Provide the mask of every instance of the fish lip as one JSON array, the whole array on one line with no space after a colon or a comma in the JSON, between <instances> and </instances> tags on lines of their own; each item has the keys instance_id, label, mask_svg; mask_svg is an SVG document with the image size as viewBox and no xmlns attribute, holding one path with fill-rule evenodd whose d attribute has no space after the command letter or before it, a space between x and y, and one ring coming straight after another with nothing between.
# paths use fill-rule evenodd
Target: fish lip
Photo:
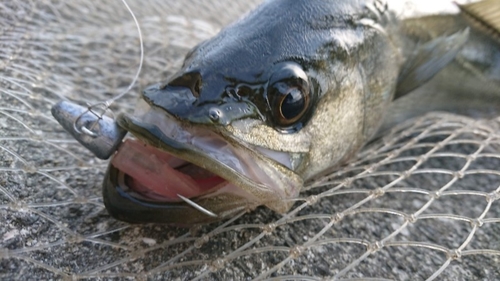
<instances>
[{"instance_id":1,"label":"fish lip","mask_svg":"<svg viewBox=\"0 0 500 281\"><path fill-rule=\"evenodd\" d=\"M121 187L118 179L121 172L117 168L110 164L107 169L103 184L102 192L104 204L109 214L116 219L127 222L136 224L153 223L167 224L182 227L188 227L197 224L204 224L214 222L222 217L212 217L195 209L183 202L158 202L141 200L133 196ZM226 216L240 212L248 208L252 207L237 199L230 203L236 207L229 211L216 209L213 210ZM197 200L200 205L211 205L215 200L212 198L200 198Z\"/></svg>"},{"instance_id":2,"label":"fish lip","mask_svg":"<svg viewBox=\"0 0 500 281\"><path fill-rule=\"evenodd\" d=\"M165 151L174 156L199 166L212 172L232 183L238 186L245 186L251 188L260 185L264 190L265 186L254 181L242 175L229 166L212 158L202 151L193 146L182 143L167 136L154 124L146 123L124 114L118 116L117 121L118 125L130 132L142 141L158 149ZM233 177L237 180L228 179ZM206 161L206 163L202 163L202 161ZM219 169L218 172L214 170Z\"/></svg>"},{"instance_id":3,"label":"fish lip","mask_svg":"<svg viewBox=\"0 0 500 281\"><path fill-rule=\"evenodd\" d=\"M197 211L184 203L169 203L149 202L137 199L125 191L118 183L119 170L110 164L106 173L102 191L104 204L109 214L116 219L132 223L163 223L183 225L214 221L214 218Z\"/></svg>"},{"instance_id":4,"label":"fish lip","mask_svg":"<svg viewBox=\"0 0 500 281\"><path fill-rule=\"evenodd\" d=\"M123 189L118 182L119 170L110 163L103 185L103 195L105 205L111 215L117 219L133 223L163 223L179 225L186 225L212 222L244 209L266 204L268 202L284 199L267 189L265 185L256 182L223 163L211 158L195 147L177 141L165 135L156 125L143 122L134 117L122 114L117 117L118 125L131 133L142 141L164 151L215 173L234 185L249 196L239 194L224 193L211 196L211 193L217 193L218 188L205 194L189 199L217 214L217 218L211 217L193 208L184 202L155 202L135 197ZM289 207L290 203L281 203L279 211L283 211ZM256 196L254 192L248 192L249 188L257 189L260 194ZM208 163L200 165L200 161L207 161ZM219 167L219 171L215 172L213 167ZM223 200L228 203L219 204ZM194 158L204 158L203 160Z\"/></svg>"}]
</instances>

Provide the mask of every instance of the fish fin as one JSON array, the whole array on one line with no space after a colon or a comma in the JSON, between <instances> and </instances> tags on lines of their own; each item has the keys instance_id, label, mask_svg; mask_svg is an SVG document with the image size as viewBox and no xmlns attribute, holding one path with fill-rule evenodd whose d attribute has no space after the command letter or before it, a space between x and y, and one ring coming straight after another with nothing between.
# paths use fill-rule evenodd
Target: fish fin
<instances>
[{"instance_id":1,"label":"fish fin","mask_svg":"<svg viewBox=\"0 0 500 281\"><path fill-rule=\"evenodd\" d=\"M398 78L398 82L394 99L400 98L428 81L443 68L451 62L455 57L467 40L469 36L469 27L463 30L448 36L444 36L436 38L417 47L417 48L403 66L402 70Z\"/></svg>"},{"instance_id":2,"label":"fish fin","mask_svg":"<svg viewBox=\"0 0 500 281\"><path fill-rule=\"evenodd\" d=\"M500 42L500 0L486 0L478 2L464 5L455 4L459 7L461 11L461 15L468 21L470 25L486 33L491 36L495 39Z\"/></svg>"}]
</instances>

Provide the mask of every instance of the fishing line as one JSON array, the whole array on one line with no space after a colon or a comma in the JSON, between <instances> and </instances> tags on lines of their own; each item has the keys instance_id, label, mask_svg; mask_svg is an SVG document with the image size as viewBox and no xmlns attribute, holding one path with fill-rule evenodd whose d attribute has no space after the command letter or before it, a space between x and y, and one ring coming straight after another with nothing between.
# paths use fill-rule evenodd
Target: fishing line
<instances>
[{"instance_id":1,"label":"fishing line","mask_svg":"<svg viewBox=\"0 0 500 281\"><path fill-rule=\"evenodd\" d=\"M136 26L138 32L140 44L140 61L138 69L133 79L127 88L122 92L116 96L103 102L101 102L87 106L87 110L82 113L77 117L73 123L73 128L76 133L80 134L84 134L88 135L92 137L97 137L100 133L93 131L98 123L102 119L104 115L109 109L112 104L117 100L129 93L137 81L139 77L140 73L142 69L144 58L144 52L143 39L141 30L140 25L136 17L126 0L121 0L132 17ZM82 117L88 113L93 114L97 119L89 128L83 125L79 129L78 124ZM110 110L111 114L114 120L114 113Z\"/></svg>"}]
</instances>

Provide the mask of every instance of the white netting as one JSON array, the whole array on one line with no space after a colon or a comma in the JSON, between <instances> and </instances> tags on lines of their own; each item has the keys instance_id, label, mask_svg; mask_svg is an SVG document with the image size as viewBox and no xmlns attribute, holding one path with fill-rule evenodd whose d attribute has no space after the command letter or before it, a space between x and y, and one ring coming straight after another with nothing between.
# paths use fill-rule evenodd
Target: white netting
<instances>
[{"instance_id":1,"label":"white netting","mask_svg":"<svg viewBox=\"0 0 500 281\"><path fill-rule=\"evenodd\" d=\"M428 279L451 280L494 280L499 276L500 238L500 120L480 121L447 114L430 114L399 126L372 143L347 166L314 184L302 194L290 212L283 216L263 208L217 223L188 230L160 225L131 225L111 219L102 205L101 183L107 163L97 160L60 128L50 115L50 107L61 98L69 98L81 103L103 100L125 88L135 73L139 58L138 38L132 19L120 1L46 1L2 1L0 7L0 279L24 280L29 279L107 280L135 279L144 280L204 280L285 279L316 280L336 278L340 280L413 280ZM146 48L145 67L134 93L117 103L115 110L130 110L139 91L147 85L160 81L175 70L188 48L216 33L219 28L255 5L257 1L139 1L130 3L142 26Z\"/></svg>"}]
</instances>

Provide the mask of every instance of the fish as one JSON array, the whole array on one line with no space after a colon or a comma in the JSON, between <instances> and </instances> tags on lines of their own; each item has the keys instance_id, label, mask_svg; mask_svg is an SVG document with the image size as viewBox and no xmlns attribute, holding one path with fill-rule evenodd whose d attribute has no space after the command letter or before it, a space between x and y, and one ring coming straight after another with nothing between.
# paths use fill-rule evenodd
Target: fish
<instances>
[{"instance_id":1,"label":"fish","mask_svg":"<svg viewBox=\"0 0 500 281\"><path fill-rule=\"evenodd\" d=\"M112 217L132 223L162 223L185 226L216 221L262 206L282 214L289 210L306 184L336 169L353 157L362 147L396 122L433 110L445 110L473 115L491 111L497 113L500 106L500 0L489 0L461 5L446 1L448 8L416 9L421 1L357 0L268 0L240 19L224 28L214 37L202 42L187 53L181 68L164 82L159 82L144 89L133 113L120 114L116 120L118 126L133 136L125 139L112 157L103 183L103 202Z\"/></svg>"}]
</instances>

